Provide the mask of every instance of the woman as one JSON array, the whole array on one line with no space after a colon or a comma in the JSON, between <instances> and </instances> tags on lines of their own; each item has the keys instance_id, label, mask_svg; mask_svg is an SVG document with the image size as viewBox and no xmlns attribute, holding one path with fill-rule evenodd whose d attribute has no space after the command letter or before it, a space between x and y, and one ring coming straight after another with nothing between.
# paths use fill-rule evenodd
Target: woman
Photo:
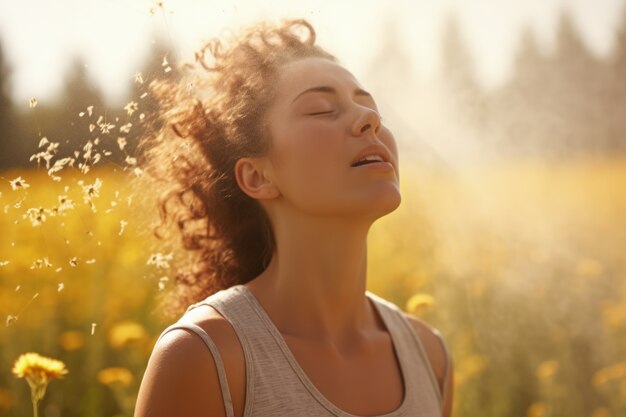
<instances>
[{"instance_id":1,"label":"woman","mask_svg":"<svg viewBox=\"0 0 626 417\"><path fill-rule=\"evenodd\" d=\"M134 416L394 416L449 417L452 405L452 361L440 332L366 289L367 234L372 223L400 205L398 154L393 134L383 125L374 99L334 57L315 44L315 31L306 20L291 20L276 26L257 24L226 45L214 38L195 56L206 72L171 83L156 83L152 86L164 109L164 122L157 138L145 141L148 169L170 184L161 203L163 216L176 218L187 248L199 252L195 272L179 279L176 300L187 308L179 320L163 331L153 350L140 389ZM212 51L213 66L205 62L205 50Z\"/></svg>"}]
</instances>

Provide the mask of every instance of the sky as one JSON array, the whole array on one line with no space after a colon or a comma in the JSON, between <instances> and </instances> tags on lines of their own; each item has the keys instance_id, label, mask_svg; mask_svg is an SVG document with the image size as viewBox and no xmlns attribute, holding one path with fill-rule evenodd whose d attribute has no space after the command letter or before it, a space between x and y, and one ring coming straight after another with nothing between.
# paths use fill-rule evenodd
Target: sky
<instances>
[{"instance_id":1,"label":"sky","mask_svg":"<svg viewBox=\"0 0 626 417\"><path fill-rule=\"evenodd\" d=\"M155 31L161 31L185 60L193 60L193 53L205 40L259 19L307 18L316 29L320 44L340 58L357 76L366 69L377 49L382 31L390 27L385 24L391 20L394 28L402 38L417 71L427 77L437 73L439 36L444 18L451 12L458 17L469 48L474 56L480 81L489 89L506 81L517 45L519 31L530 25L547 53L554 47L555 30L561 8L567 8L590 50L599 57L606 57L614 44L615 30L623 17L624 0L435 0L358 0L344 1L318 0L311 2L288 0L229 1L199 0L163 0L163 8L150 13L156 2L149 0L0 0L0 40L12 71L9 92L16 101L27 106L29 97L37 97L39 101L54 97L62 87L64 74L74 55L83 57L90 77L100 87L108 101L121 100L126 93L124 89L145 60Z\"/></svg>"}]
</instances>

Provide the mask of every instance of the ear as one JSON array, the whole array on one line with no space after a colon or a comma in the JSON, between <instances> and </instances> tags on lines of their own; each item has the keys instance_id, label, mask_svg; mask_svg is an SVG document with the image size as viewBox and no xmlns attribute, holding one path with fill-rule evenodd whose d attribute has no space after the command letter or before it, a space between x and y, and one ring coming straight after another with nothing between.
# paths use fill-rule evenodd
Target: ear
<instances>
[{"instance_id":1,"label":"ear","mask_svg":"<svg viewBox=\"0 0 626 417\"><path fill-rule=\"evenodd\" d=\"M236 161L234 172L237 182L242 191L252 198L257 199L269 199L277 197L280 193L276 186L267 173L266 165L262 158L243 157Z\"/></svg>"}]
</instances>

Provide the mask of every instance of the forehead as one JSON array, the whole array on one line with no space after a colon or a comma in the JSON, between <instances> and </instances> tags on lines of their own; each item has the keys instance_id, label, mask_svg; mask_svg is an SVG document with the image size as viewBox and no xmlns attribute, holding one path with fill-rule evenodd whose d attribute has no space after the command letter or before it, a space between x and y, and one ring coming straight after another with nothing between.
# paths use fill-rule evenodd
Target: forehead
<instances>
[{"instance_id":1,"label":"forehead","mask_svg":"<svg viewBox=\"0 0 626 417\"><path fill-rule=\"evenodd\" d=\"M351 72L339 64L325 58L317 57L308 57L292 61L286 64L281 67L278 82L277 90L278 95L287 98L295 95L307 88L324 85L340 87L344 85L348 87L360 87L359 83Z\"/></svg>"}]
</instances>

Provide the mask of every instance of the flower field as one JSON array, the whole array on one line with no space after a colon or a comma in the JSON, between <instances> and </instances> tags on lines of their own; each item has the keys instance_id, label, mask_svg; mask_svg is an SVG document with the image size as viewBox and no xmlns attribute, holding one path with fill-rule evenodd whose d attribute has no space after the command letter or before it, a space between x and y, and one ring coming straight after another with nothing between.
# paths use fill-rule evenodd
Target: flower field
<instances>
[{"instance_id":1,"label":"flower field","mask_svg":"<svg viewBox=\"0 0 626 417\"><path fill-rule=\"evenodd\" d=\"M369 240L368 288L441 329L454 358L455 376L454 416L603 417L626 416L626 159L592 157L551 163L519 160L464 170L435 170L401 161L402 205L373 225ZM0 172L0 311L4 322L0 329L0 416L32 415L29 387L10 371L22 353L34 352L63 361L69 373L50 384L40 406L40 416L132 416L135 397L153 345L160 332L174 319L159 313L157 299L171 288L180 249L159 247L150 230L158 214L149 194L132 189L127 174L106 165L84 174L67 170L60 181L54 181L42 170Z\"/></svg>"}]
</instances>

